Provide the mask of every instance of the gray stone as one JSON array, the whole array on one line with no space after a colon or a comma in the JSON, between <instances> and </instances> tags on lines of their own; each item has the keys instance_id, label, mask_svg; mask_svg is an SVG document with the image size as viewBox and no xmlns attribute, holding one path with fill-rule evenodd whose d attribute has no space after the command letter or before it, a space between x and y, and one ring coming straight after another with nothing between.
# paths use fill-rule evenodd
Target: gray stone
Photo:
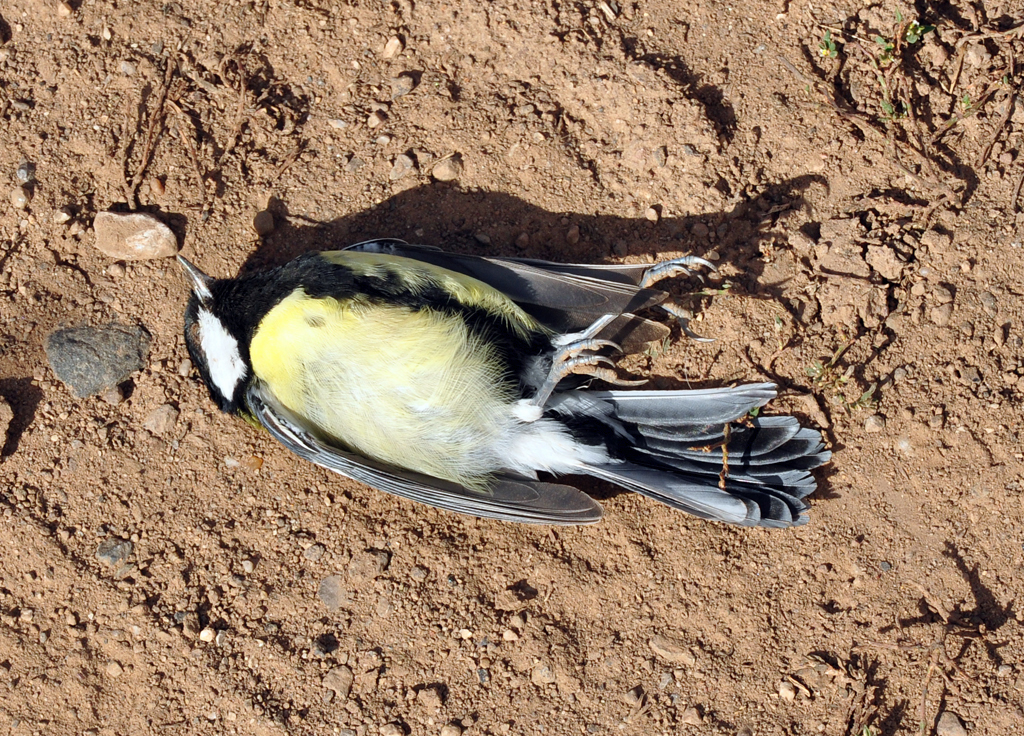
<instances>
[{"instance_id":1,"label":"gray stone","mask_svg":"<svg viewBox=\"0 0 1024 736\"><path fill-rule=\"evenodd\" d=\"M318 591L318 596L330 611L336 610L345 604L349 602L349 595L345 587L342 575L332 575L323 579L320 584Z\"/></svg>"},{"instance_id":2,"label":"gray stone","mask_svg":"<svg viewBox=\"0 0 1024 736\"><path fill-rule=\"evenodd\" d=\"M96 235L96 248L112 258L123 260L147 260L173 256L178 252L178 244L176 236L167 226L152 216L144 213L129 213L99 212L94 219L93 225Z\"/></svg>"},{"instance_id":3,"label":"gray stone","mask_svg":"<svg viewBox=\"0 0 1024 736\"><path fill-rule=\"evenodd\" d=\"M403 74L390 79L391 93L392 100L396 99L407 94L413 90L415 86L415 80L411 75Z\"/></svg>"},{"instance_id":4,"label":"gray stone","mask_svg":"<svg viewBox=\"0 0 1024 736\"><path fill-rule=\"evenodd\" d=\"M557 678L551 667L545 664L541 663L535 666L531 671L531 681L536 685L541 686L554 683Z\"/></svg>"},{"instance_id":5,"label":"gray stone","mask_svg":"<svg viewBox=\"0 0 1024 736\"><path fill-rule=\"evenodd\" d=\"M395 158L392 169L389 174L389 180L394 181L399 180L415 168L415 163L409 155L405 154L400 154Z\"/></svg>"},{"instance_id":6,"label":"gray stone","mask_svg":"<svg viewBox=\"0 0 1024 736\"><path fill-rule=\"evenodd\" d=\"M317 561L321 559L327 549L321 544L317 543L311 545L303 551L303 555L305 559L312 561Z\"/></svg>"},{"instance_id":7,"label":"gray stone","mask_svg":"<svg viewBox=\"0 0 1024 736\"><path fill-rule=\"evenodd\" d=\"M144 366L149 344L149 336L141 327L110 324L99 327L79 327L56 330L45 338L44 348L50 365L57 377L68 386L79 399L100 393L125 381L131 374Z\"/></svg>"},{"instance_id":8,"label":"gray stone","mask_svg":"<svg viewBox=\"0 0 1024 736\"><path fill-rule=\"evenodd\" d=\"M34 181L36 168L32 162L26 161L22 161L16 169L16 178L20 184L27 184Z\"/></svg>"},{"instance_id":9,"label":"gray stone","mask_svg":"<svg viewBox=\"0 0 1024 736\"><path fill-rule=\"evenodd\" d=\"M129 541L110 537L102 541L97 547L96 556L98 560L109 567L117 567L127 560L131 555L133 551L133 544Z\"/></svg>"},{"instance_id":10,"label":"gray stone","mask_svg":"<svg viewBox=\"0 0 1024 736\"><path fill-rule=\"evenodd\" d=\"M946 711L940 715L935 730L936 736L968 736L966 729L958 716L951 712Z\"/></svg>"}]
</instances>

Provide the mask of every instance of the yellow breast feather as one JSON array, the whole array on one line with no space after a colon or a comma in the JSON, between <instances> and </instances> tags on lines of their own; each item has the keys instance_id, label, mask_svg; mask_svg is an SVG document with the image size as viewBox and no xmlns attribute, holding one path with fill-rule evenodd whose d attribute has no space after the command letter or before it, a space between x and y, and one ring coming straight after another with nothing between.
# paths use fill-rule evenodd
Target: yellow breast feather
<instances>
[{"instance_id":1,"label":"yellow breast feather","mask_svg":"<svg viewBox=\"0 0 1024 736\"><path fill-rule=\"evenodd\" d=\"M461 319L426 309L415 311L403 307L311 297L300 291L284 299L263 318L250 344L252 370L284 405L345 446L373 458L472 487L483 487L488 472L500 462L501 443L515 421L508 410L513 398L491 348L472 334Z\"/></svg>"}]
</instances>

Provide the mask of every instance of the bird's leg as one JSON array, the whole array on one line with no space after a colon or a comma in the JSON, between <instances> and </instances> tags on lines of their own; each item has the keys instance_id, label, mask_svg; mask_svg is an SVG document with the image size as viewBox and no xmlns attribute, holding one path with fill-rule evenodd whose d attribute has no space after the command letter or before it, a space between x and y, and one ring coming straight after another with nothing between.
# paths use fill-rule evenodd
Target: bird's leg
<instances>
[{"instance_id":1,"label":"bird's leg","mask_svg":"<svg viewBox=\"0 0 1024 736\"><path fill-rule=\"evenodd\" d=\"M630 381L619 378L615 372L615 365L608 357L592 354L596 351L609 347L621 352L621 346L612 341L595 338L605 326L614 319L616 315L605 315L597 320L583 332L560 336L553 341L559 348L553 355L550 369L546 378L530 401L534 406L543 407L561 381L571 375L588 375L614 385L626 386L639 385L646 381Z\"/></svg>"},{"instance_id":2,"label":"bird's leg","mask_svg":"<svg viewBox=\"0 0 1024 736\"><path fill-rule=\"evenodd\" d=\"M687 256L656 264L646 271L639 285L642 288L648 288L662 280L681 275L692 275L691 267L698 265L707 267L714 271L718 270L713 264L705 259L694 256Z\"/></svg>"}]
</instances>

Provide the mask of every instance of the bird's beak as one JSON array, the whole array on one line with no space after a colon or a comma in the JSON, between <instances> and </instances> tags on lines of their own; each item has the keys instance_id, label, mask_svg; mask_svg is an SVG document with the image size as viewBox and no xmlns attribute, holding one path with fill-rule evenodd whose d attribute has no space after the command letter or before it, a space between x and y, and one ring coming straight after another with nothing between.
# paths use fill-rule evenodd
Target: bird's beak
<instances>
[{"instance_id":1,"label":"bird's beak","mask_svg":"<svg viewBox=\"0 0 1024 736\"><path fill-rule=\"evenodd\" d=\"M210 287L214 279L204 273L194 265L182 256L178 255L177 260L182 267L190 282L193 291L198 298L204 302L212 298L212 293Z\"/></svg>"}]
</instances>

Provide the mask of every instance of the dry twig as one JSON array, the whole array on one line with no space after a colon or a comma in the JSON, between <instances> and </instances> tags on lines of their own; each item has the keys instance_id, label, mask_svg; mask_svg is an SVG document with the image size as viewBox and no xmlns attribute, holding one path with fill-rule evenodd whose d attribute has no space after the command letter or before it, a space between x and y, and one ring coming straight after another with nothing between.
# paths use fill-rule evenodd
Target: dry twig
<instances>
[{"instance_id":1,"label":"dry twig","mask_svg":"<svg viewBox=\"0 0 1024 736\"><path fill-rule=\"evenodd\" d=\"M157 94L156 102L150 116L146 130L141 159L129 183L127 178L128 164L128 157L132 142L136 140L134 136L125 147L123 154L124 189L127 203L133 209L135 208L137 191L144 177L146 171L151 161L159 131L165 118L164 110L173 78L177 68L176 58L168 58L165 69L164 78Z\"/></svg>"}]
</instances>

